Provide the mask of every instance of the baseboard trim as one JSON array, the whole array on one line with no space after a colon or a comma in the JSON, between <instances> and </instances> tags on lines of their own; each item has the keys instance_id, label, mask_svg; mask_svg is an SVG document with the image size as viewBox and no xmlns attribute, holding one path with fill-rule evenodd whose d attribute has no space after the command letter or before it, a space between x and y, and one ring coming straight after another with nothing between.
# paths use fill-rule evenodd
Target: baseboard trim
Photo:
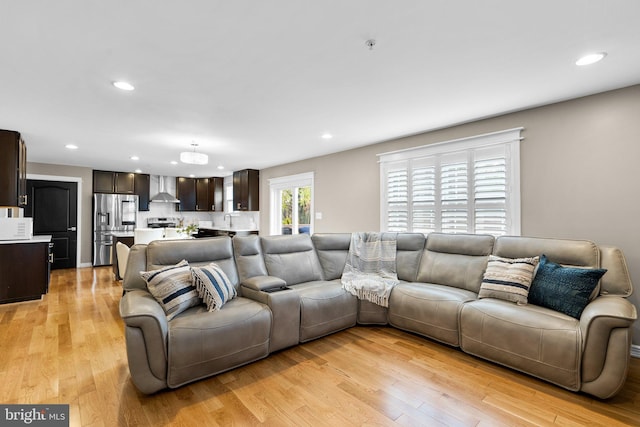
<instances>
[{"instance_id":1,"label":"baseboard trim","mask_svg":"<svg viewBox=\"0 0 640 427\"><path fill-rule=\"evenodd\" d=\"M82 263L78 264L77 268L83 268L92 267L92 263Z\"/></svg>"},{"instance_id":2,"label":"baseboard trim","mask_svg":"<svg viewBox=\"0 0 640 427\"><path fill-rule=\"evenodd\" d=\"M631 348L631 356L636 358L640 358L640 345L632 345Z\"/></svg>"}]
</instances>

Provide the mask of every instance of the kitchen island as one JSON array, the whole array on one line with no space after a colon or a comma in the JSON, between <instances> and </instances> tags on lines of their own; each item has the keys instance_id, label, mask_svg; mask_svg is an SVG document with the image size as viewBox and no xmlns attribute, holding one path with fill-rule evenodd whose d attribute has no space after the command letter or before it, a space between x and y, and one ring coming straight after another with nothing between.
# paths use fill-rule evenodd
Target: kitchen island
<instances>
[{"instance_id":1,"label":"kitchen island","mask_svg":"<svg viewBox=\"0 0 640 427\"><path fill-rule=\"evenodd\" d=\"M51 245L51 235L46 235L34 236L30 239L18 240L6 240L0 241L0 303L8 303L39 299L48 292L50 272L50 265L52 261Z\"/></svg>"}]
</instances>

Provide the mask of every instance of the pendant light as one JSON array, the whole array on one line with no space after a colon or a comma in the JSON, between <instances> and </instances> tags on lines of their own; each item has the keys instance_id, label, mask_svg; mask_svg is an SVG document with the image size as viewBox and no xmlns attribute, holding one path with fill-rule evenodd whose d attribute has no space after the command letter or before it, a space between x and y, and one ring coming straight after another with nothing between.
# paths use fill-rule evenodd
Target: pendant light
<instances>
[{"instance_id":1,"label":"pendant light","mask_svg":"<svg viewBox=\"0 0 640 427\"><path fill-rule=\"evenodd\" d=\"M208 155L203 153L196 152L196 148L198 147L198 144L192 142L193 151L186 151L180 153L180 160L181 162L189 164L204 165L208 163Z\"/></svg>"}]
</instances>

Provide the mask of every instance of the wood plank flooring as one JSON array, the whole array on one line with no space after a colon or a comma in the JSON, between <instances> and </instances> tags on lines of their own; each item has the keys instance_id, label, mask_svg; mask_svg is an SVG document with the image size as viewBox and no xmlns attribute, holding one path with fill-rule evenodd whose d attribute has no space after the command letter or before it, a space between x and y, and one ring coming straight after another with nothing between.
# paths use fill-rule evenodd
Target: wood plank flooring
<instances>
[{"instance_id":1,"label":"wood plank flooring","mask_svg":"<svg viewBox=\"0 0 640 427\"><path fill-rule=\"evenodd\" d=\"M318 340L281 351L253 364L177 389L146 396L136 390L129 378L122 322L117 312L122 288L113 278L110 267L53 271L49 294L39 301L0 305L0 403L44 404L49 403L70 403L70 426L332 426L527 426L531 425L590 426L640 425L640 359L632 359L630 375L622 392L613 399L602 401L568 391L465 354L458 350L388 327L356 327Z\"/></svg>"}]
</instances>

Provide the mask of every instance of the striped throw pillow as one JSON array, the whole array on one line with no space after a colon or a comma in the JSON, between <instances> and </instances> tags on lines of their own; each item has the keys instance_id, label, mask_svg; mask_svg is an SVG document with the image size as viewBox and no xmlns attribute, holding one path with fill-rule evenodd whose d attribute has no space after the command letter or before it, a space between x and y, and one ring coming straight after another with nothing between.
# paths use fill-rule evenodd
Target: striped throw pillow
<instances>
[{"instance_id":1,"label":"striped throw pillow","mask_svg":"<svg viewBox=\"0 0 640 427\"><path fill-rule=\"evenodd\" d=\"M206 306L208 311L220 310L226 302L234 298L237 294L236 289L222 269L214 262L202 267L191 267L191 273L193 282Z\"/></svg>"},{"instance_id":2,"label":"striped throw pillow","mask_svg":"<svg viewBox=\"0 0 640 427\"><path fill-rule=\"evenodd\" d=\"M178 264L151 271L141 272L141 277L146 281L148 290L160 304L166 313L168 321L172 319L180 313L193 306L200 305L202 301L199 297L196 289L193 285L189 265L185 259L178 263Z\"/></svg>"},{"instance_id":3,"label":"striped throw pillow","mask_svg":"<svg viewBox=\"0 0 640 427\"><path fill-rule=\"evenodd\" d=\"M490 254L486 271L485 271L478 296L480 298L495 298L513 302L522 305L527 304L529 291L534 275L535 269L539 262L539 257L507 259Z\"/></svg>"}]
</instances>

